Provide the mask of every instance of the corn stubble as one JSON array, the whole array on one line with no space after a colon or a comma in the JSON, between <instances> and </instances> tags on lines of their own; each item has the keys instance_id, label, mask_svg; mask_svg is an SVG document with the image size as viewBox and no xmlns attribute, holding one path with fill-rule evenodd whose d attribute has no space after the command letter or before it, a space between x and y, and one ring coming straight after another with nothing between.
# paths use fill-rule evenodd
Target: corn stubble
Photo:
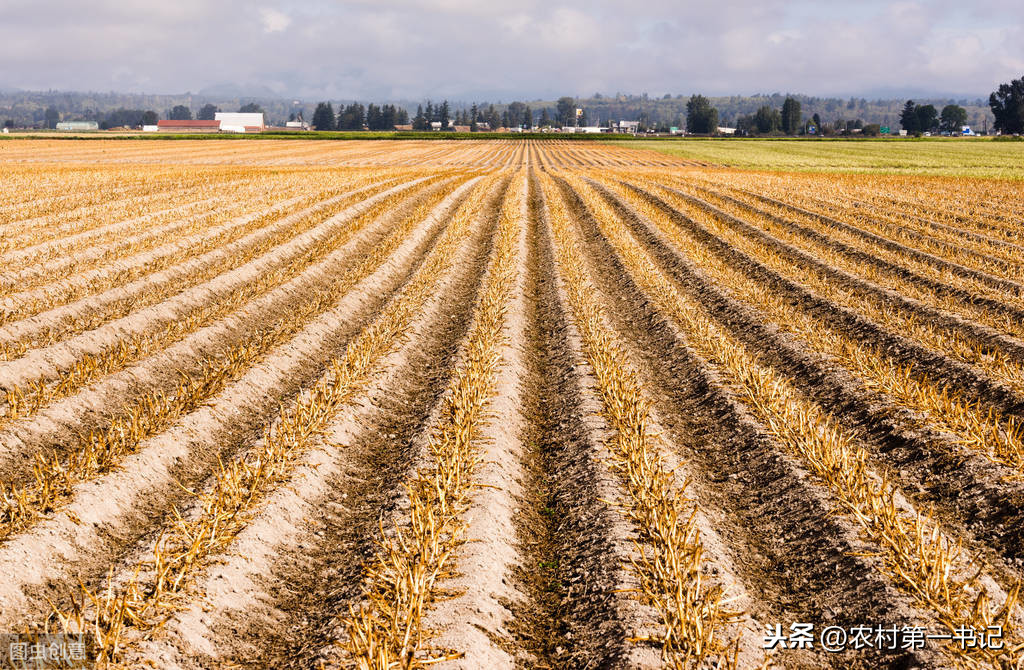
<instances>
[{"instance_id":1,"label":"corn stubble","mask_svg":"<svg viewBox=\"0 0 1024 670\"><path fill-rule=\"evenodd\" d=\"M1024 418L1007 402L997 407L961 381L923 372L897 353L865 341L754 274L702 236L712 236L816 297L971 371L1009 394L1024 398L1023 326L1013 315L1023 307L1020 217L1024 192L1012 182L861 175L797 175L696 167L653 152L569 141L391 142L314 143L286 140L221 143L120 143L107 153L90 143L17 142L4 147L0 215L0 439L43 431L28 466L15 465L18 448L0 451L19 475L0 479L0 552L4 557L30 538L74 522L76 497L174 430L352 296L423 226L438 224L437 238L407 280L332 357L301 373L312 378L266 417L247 419L263 438L213 446L233 454L197 478L182 508L167 501L153 527L56 592L47 626L96 634L99 666L134 664L145 642L165 638L176 615L204 601L196 585L217 562L231 558L236 540L316 449L343 459L346 449L323 438L334 422L350 420L423 321L447 308L442 290L487 217L497 216L496 232L470 321L428 430L411 443L423 445L415 469L404 463L404 503L372 531L375 551L361 568L361 598L317 639L338 639L324 653L337 666L377 670L456 664L467 650L444 648L426 623L433 607L453 595L466 540L475 490L503 484L481 476L481 434L502 421L495 397L518 275L523 204L535 176L555 265L551 276L579 342L575 365L586 371L607 437L608 463L597 463L622 494L610 503L634 534L621 598L640 606L623 625L626 648L658 649L666 668L726 668L763 664L731 594L776 596L719 567L744 556L717 556L715 547L749 548L723 532L711 543L702 535L719 512L668 466L677 448L652 420L652 395L630 354L637 345L618 329L594 275L604 271L562 188L577 193L591 221L646 303L770 445L808 474L828 509L858 531L881 581L899 587L923 617L947 629L1004 627L1003 649L941 647L942 667L1024 668L1018 565L989 565L990 548L902 494L915 483L879 464L857 432L840 423L803 385L768 365L767 351L736 336L709 303L667 273L610 201L630 207L663 243L765 323L909 417L931 448L987 458L1007 477L981 493L993 501L1024 475ZM150 308L265 256L365 199L414 180L419 182L367 205L345 223L261 267L251 280L212 293L173 318L154 317L69 360L9 381L2 376L25 356L65 341L87 349L90 335ZM163 351L178 346L190 352L188 364L121 399L105 397L93 427L68 440L46 432L47 412L101 398L104 380L157 364ZM150 287L138 281L254 236L201 266ZM364 233L376 241L317 275L317 265ZM435 207L473 177L481 177L439 220L428 220ZM200 351L202 328L218 327L216 349ZM981 330L931 320L927 314L952 315ZM273 296L277 308L254 314L254 301ZM762 661L785 667L789 657L778 651ZM209 231L242 215L253 216L228 230ZM711 434L710 452L726 460L729 456ZM780 612L790 592L760 609ZM296 279L304 289L275 294ZM78 525L85 538L105 531ZM504 645L520 642L489 630ZM136 282L128 294L106 293ZM696 471L704 487L717 479Z\"/></svg>"}]
</instances>

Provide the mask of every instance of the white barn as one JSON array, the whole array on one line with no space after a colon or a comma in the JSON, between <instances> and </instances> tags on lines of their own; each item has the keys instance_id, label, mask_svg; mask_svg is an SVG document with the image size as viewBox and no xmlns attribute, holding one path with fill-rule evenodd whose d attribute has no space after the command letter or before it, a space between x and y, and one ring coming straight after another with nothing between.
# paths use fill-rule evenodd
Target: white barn
<instances>
[{"instance_id":1,"label":"white barn","mask_svg":"<svg viewBox=\"0 0 1024 670\"><path fill-rule=\"evenodd\" d=\"M241 113L217 112L215 115L215 120L221 122L220 129L223 132L262 132L266 127L264 115L262 112L254 113Z\"/></svg>"}]
</instances>

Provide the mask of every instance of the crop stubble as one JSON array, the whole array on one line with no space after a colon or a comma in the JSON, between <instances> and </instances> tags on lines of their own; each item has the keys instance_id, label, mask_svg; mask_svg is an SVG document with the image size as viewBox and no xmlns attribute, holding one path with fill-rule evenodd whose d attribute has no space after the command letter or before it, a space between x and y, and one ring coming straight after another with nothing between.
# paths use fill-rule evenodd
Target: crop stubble
<instances>
[{"instance_id":1,"label":"crop stubble","mask_svg":"<svg viewBox=\"0 0 1024 670\"><path fill-rule=\"evenodd\" d=\"M965 181L975 200L961 209L942 178L762 174L714 168L639 150L592 143L513 141L124 143L98 153L91 143L4 144L0 157L11 176L0 195L3 318L0 324L0 628L95 632L103 665L134 667L721 667L1020 667L1024 653L1017 585L1023 576L1024 337L1019 183ZM765 625L794 623L920 625L937 632L1002 625L1004 648L962 650L952 643L892 651L763 650Z\"/></svg>"}]
</instances>

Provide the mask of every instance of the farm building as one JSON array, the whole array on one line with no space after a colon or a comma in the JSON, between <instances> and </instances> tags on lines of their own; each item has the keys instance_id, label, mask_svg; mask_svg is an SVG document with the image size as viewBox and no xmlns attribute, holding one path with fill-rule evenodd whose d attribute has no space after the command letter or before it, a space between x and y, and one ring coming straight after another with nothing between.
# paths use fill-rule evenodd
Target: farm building
<instances>
[{"instance_id":1,"label":"farm building","mask_svg":"<svg viewBox=\"0 0 1024 670\"><path fill-rule=\"evenodd\" d=\"M412 124L399 124L395 125L395 130L400 131L410 131L414 128L412 128Z\"/></svg>"},{"instance_id":2,"label":"farm building","mask_svg":"<svg viewBox=\"0 0 1024 670\"><path fill-rule=\"evenodd\" d=\"M61 122L56 124L56 129L60 131L87 131L98 130L98 123L94 121L72 121L70 122Z\"/></svg>"},{"instance_id":3,"label":"farm building","mask_svg":"<svg viewBox=\"0 0 1024 670\"><path fill-rule=\"evenodd\" d=\"M252 113L240 113L217 112L215 116L216 121L220 123L220 130L226 132L262 132L266 127L264 115L262 112Z\"/></svg>"},{"instance_id":4,"label":"farm building","mask_svg":"<svg viewBox=\"0 0 1024 670\"><path fill-rule=\"evenodd\" d=\"M615 132L636 134L638 131L639 121L628 121L620 120L615 127Z\"/></svg>"},{"instance_id":5,"label":"farm building","mask_svg":"<svg viewBox=\"0 0 1024 670\"><path fill-rule=\"evenodd\" d=\"M161 132L192 133L207 133L218 132L222 129L220 121L202 120L159 120L157 124L157 130Z\"/></svg>"}]
</instances>

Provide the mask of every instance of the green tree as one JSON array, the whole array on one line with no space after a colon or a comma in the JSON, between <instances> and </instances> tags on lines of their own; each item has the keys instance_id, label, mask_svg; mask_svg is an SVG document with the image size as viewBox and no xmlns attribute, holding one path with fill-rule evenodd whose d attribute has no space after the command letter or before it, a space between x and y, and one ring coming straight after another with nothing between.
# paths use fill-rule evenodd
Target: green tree
<instances>
[{"instance_id":1,"label":"green tree","mask_svg":"<svg viewBox=\"0 0 1024 670\"><path fill-rule=\"evenodd\" d=\"M429 122L424 114L423 106L418 104L417 113L412 122L412 126L413 130L423 131L429 129Z\"/></svg>"},{"instance_id":2,"label":"green tree","mask_svg":"<svg viewBox=\"0 0 1024 670\"><path fill-rule=\"evenodd\" d=\"M540 118L538 124L541 127L551 127L551 119L549 113L548 108L544 107L542 110Z\"/></svg>"},{"instance_id":3,"label":"green tree","mask_svg":"<svg viewBox=\"0 0 1024 670\"><path fill-rule=\"evenodd\" d=\"M918 107L913 100L907 100L900 115L900 122L902 127L910 135L921 131L920 120L917 110Z\"/></svg>"},{"instance_id":4,"label":"green tree","mask_svg":"<svg viewBox=\"0 0 1024 670\"><path fill-rule=\"evenodd\" d=\"M953 133L959 133L962 126L966 124L968 116L967 112L964 108L954 104L949 104L944 107L940 115L940 129Z\"/></svg>"},{"instance_id":5,"label":"green tree","mask_svg":"<svg viewBox=\"0 0 1024 670\"><path fill-rule=\"evenodd\" d=\"M781 116L778 110L768 105L764 105L758 109L753 118L753 128L759 134L768 134L779 131L781 127Z\"/></svg>"},{"instance_id":6,"label":"green tree","mask_svg":"<svg viewBox=\"0 0 1024 670\"><path fill-rule=\"evenodd\" d=\"M702 95L696 94L689 99L686 106L687 114L686 118L687 132L699 134L716 134L718 125L718 110L711 106L710 101Z\"/></svg>"},{"instance_id":7,"label":"green tree","mask_svg":"<svg viewBox=\"0 0 1024 670\"><path fill-rule=\"evenodd\" d=\"M14 128L14 123L13 119L6 119L3 124L3 127L6 128L10 129Z\"/></svg>"},{"instance_id":8,"label":"green tree","mask_svg":"<svg viewBox=\"0 0 1024 670\"><path fill-rule=\"evenodd\" d=\"M195 117L200 120L214 120L216 113L221 111L217 106L207 103L200 108Z\"/></svg>"},{"instance_id":9,"label":"green tree","mask_svg":"<svg viewBox=\"0 0 1024 670\"><path fill-rule=\"evenodd\" d=\"M792 97L787 97L782 105L781 116L782 130L788 135L795 135L799 130L801 123L801 106L799 101Z\"/></svg>"},{"instance_id":10,"label":"green tree","mask_svg":"<svg viewBox=\"0 0 1024 670\"><path fill-rule=\"evenodd\" d=\"M439 114L439 120L441 123L442 130L449 130L450 112L450 106L448 101L444 100L441 106Z\"/></svg>"},{"instance_id":11,"label":"green tree","mask_svg":"<svg viewBox=\"0 0 1024 670\"><path fill-rule=\"evenodd\" d=\"M822 132L822 125L821 118L818 113L814 113L812 117L813 124L819 134Z\"/></svg>"},{"instance_id":12,"label":"green tree","mask_svg":"<svg viewBox=\"0 0 1024 670\"><path fill-rule=\"evenodd\" d=\"M1024 76L1007 84L1001 84L997 90L990 95L989 103L995 118L995 128L1005 134L1017 134L1024 133Z\"/></svg>"},{"instance_id":13,"label":"green tree","mask_svg":"<svg viewBox=\"0 0 1024 670\"><path fill-rule=\"evenodd\" d=\"M155 111L147 110L141 116L138 124L131 124L134 125L156 125L158 122L158 117Z\"/></svg>"},{"instance_id":14,"label":"green tree","mask_svg":"<svg viewBox=\"0 0 1024 670\"><path fill-rule=\"evenodd\" d=\"M564 96L559 98L556 104L556 121L558 125L563 126L573 125L575 122L575 109L577 108L575 99L568 96Z\"/></svg>"},{"instance_id":15,"label":"green tree","mask_svg":"<svg viewBox=\"0 0 1024 670\"><path fill-rule=\"evenodd\" d=\"M58 111L55 107L51 106L45 110L44 117L46 127L50 129L55 129L57 124L60 120L60 115Z\"/></svg>"},{"instance_id":16,"label":"green tree","mask_svg":"<svg viewBox=\"0 0 1024 670\"><path fill-rule=\"evenodd\" d=\"M316 105L313 117L312 124L316 130L320 130L325 131L334 130L336 126L335 116L333 106L330 102L321 102Z\"/></svg>"},{"instance_id":17,"label":"green tree","mask_svg":"<svg viewBox=\"0 0 1024 670\"><path fill-rule=\"evenodd\" d=\"M371 103L367 105L366 112L366 125L369 130L382 130L384 121L381 110L376 104Z\"/></svg>"},{"instance_id":18,"label":"green tree","mask_svg":"<svg viewBox=\"0 0 1024 670\"><path fill-rule=\"evenodd\" d=\"M238 113L264 113L265 110L257 103L251 102L241 106Z\"/></svg>"},{"instance_id":19,"label":"green tree","mask_svg":"<svg viewBox=\"0 0 1024 670\"><path fill-rule=\"evenodd\" d=\"M470 124L469 122L471 132L477 132L478 128L478 108L476 104L477 103L473 103L470 110Z\"/></svg>"},{"instance_id":20,"label":"green tree","mask_svg":"<svg viewBox=\"0 0 1024 670\"><path fill-rule=\"evenodd\" d=\"M170 111L168 118L174 120L192 120L192 113L190 109L183 105L175 105Z\"/></svg>"},{"instance_id":21,"label":"green tree","mask_svg":"<svg viewBox=\"0 0 1024 670\"><path fill-rule=\"evenodd\" d=\"M922 132L929 132L936 128L938 123L938 112L932 104L917 106L916 111L919 122L919 130Z\"/></svg>"}]
</instances>

